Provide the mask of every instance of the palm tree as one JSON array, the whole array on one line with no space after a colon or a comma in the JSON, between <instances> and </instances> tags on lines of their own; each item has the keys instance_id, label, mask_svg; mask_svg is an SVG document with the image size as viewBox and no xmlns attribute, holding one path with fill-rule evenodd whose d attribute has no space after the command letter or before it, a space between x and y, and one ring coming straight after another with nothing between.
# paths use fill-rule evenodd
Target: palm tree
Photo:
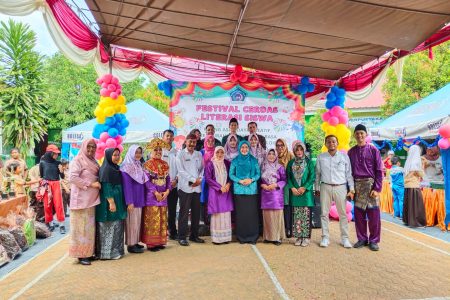
<instances>
[{"instance_id":1,"label":"palm tree","mask_svg":"<svg viewBox=\"0 0 450 300\"><path fill-rule=\"evenodd\" d=\"M3 123L3 135L4 143L11 144L21 149L23 153L27 153L29 149L34 147L35 140L41 140L46 132L47 115L47 111L43 103L45 92L42 77L42 58L38 53L33 50L36 44L36 35L27 25L10 19L8 23L0 22L0 119Z\"/></svg>"}]
</instances>

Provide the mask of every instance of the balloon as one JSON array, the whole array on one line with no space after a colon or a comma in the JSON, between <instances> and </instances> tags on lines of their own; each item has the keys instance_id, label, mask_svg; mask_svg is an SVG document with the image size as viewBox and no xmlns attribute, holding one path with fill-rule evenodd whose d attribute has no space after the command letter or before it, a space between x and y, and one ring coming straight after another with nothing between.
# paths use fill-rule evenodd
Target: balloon
<instances>
[{"instance_id":1,"label":"balloon","mask_svg":"<svg viewBox=\"0 0 450 300\"><path fill-rule=\"evenodd\" d=\"M101 151L100 152L104 150L106 147L106 146L105 142L101 141L100 140L97 144L97 151Z\"/></svg>"},{"instance_id":2,"label":"balloon","mask_svg":"<svg viewBox=\"0 0 450 300\"><path fill-rule=\"evenodd\" d=\"M339 87L335 86L333 86L330 91L332 91L330 92L336 94L339 89Z\"/></svg>"},{"instance_id":3,"label":"balloon","mask_svg":"<svg viewBox=\"0 0 450 300\"><path fill-rule=\"evenodd\" d=\"M117 145L120 145L123 141L123 139L121 135L119 135L115 137L115 139L117 143Z\"/></svg>"},{"instance_id":4,"label":"balloon","mask_svg":"<svg viewBox=\"0 0 450 300\"><path fill-rule=\"evenodd\" d=\"M335 95L332 93L328 93L326 97L329 102L334 102L336 99Z\"/></svg>"},{"instance_id":5,"label":"balloon","mask_svg":"<svg viewBox=\"0 0 450 300\"><path fill-rule=\"evenodd\" d=\"M115 138L119 133L117 129L115 128L110 128L108 131L109 136L113 138Z\"/></svg>"},{"instance_id":6,"label":"balloon","mask_svg":"<svg viewBox=\"0 0 450 300\"><path fill-rule=\"evenodd\" d=\"M337 130L336 131L336 127L334 126L329 126L326 131L326 135L335 135Z\"/></svg>"},{"instance_id":7,"label":"balloon","mask_svg":"<svg viewBox=\"0 0 450 300\"><path fill-rule=\"evenodd\" d=\"M100 141L102 142L106 142L106 141L109 137L108 133L106 132L102 132L104 133L101 133L100 137Z\"/></svg>"},{"instance_id":8,"label":"balloon","mask_svg":"<svg viewBox=\"0 0 450 300\"><path fill-rule=\"evenodd\" d=\"M100 95L106 97L110 95L110 91L108 89L102 88L100 91Z\"/></svg>"},{"instance_id":9,"label":"balloon","mask_svg":"<svg viewBox=\"0 0 450 300\"><path fill-rule=\"evenodd\" d=\"M114 148L118 145L117 144L116 140L112 138L108 138L105 144L106 144L106 148Z\"/></svg>"},{"instance_id":10,"label":"balloon","mask_svg":"<svg viewBox=\"0 0 450 300\"><path fill-rule=\"evenodd\" d=\"M243 69L241 65L236 65L234 70L234 74L235 73L237 78L239 78L241 76Z\"/></svg>"},{"instance_id":11,"label":"balloon","mask_svg":"<svg viewBox=\"0 0 450 300\"><path fill-rule=\"evenodd\" d=\"M326 132L329 126L329 123L327 122L323 122L321 125L322 132L323 131L325 131Z\"/></svg>"},{"instance_id":12,"label":"balloon","mask_svg":"<svg viewBox=\"0 0 450 300\"><path fill-rule=\"evenodd\" d=\"M116 92L112 92L111 91L110 96L112 99L117 99L118 95Z\"/></svg>"},{"instance_id":13,"label":"balloon","mask_svg":"<svg viewBox=\"0 0 450 300\"><path fill-rule=\"evenodd\" d=\"M342 114L343 109L338 106L333 107L330 111L330 114L333 116L337 117Z\"/></svg>"},{"instance_id":14,"label":"balloon","mask_svg":"<svg viewBox=\"0 0 450 300\"><path fill-rule=\"evenodd\" d=\"M112 92L116 90L116 85L112 84L108 84L107 89Z\"/></svg>"},{"instance_id":15,"label":"balloon","mask_svg":"<svg viewBox=\"0 0 450 300\"><path fill-rule=\"evenodd\" d=\"M441 138L438 142L438 144L439 148L445 150L449 148L450 148L450 139L446 138Z\"/></svg>"},{"instance_id":16,"label":"balloon","mask_svg":"<svg viewBox=\"0 0 450 300\"><path fill-rule=\"evenodd\" d=\"M121 129L119 132L119 133L121 136L125 136L126 134L126 129Z\"/></svg>"},{"instance_id":17,"label":"balloon","mask_svg":"<svg viewBox=\"0 0 450 300\"><path fill-rule=\"evenodd\" d=\"M96 83L99 85L101 85L103 82L102 78L100 77L96 79Z\"/></svg>"},{"instance_id":18,"label":"balloon","mask_svg":"<svg viewBox=\"0 0 450 300\"><path fill-rule=\"evenodd\" d=\"M446 124L442 126L439 129L439 135L444 138L450 138L450 124Z\"/></svg>"},{"instance_id":19,"label":"balloon","mask_svg":"<svg viewBox=\"0 0 450 300\"><path fill-rule=\"evenodd\" d=\"M322 114L322 120L325 122L327 122L330 117L330 112L328 111Z\"/></svg>"},{"instance_id":20,"label":"balloon","mask_svg":"<svg viewBox=\"0 0 450 300\"><path fill-rule=\"evenodd\" d=\"M325 105L327 109L331 109L332 107L336 106L336 103L333 101L334 102L330 101L326 101Z\"/></svg>"},{"instance_id":21,"label":"balloon","mask_svg":"<svg viewBox=\"0 0 450 300\"><path fill-rule=\"evenodd\" d=\"M120 123L122 128L127 128L129 125L129 121L126 119L122 119Z\"/></svg>"},{"instance_id":22,"label":"balloon","mask_svg":"<svg viewBox=\"0 0 450 300\"><path fill-rule=\"evenodd\" d=\"M109 84L111 81L113 77L112 74L107 74L103 75L103 82L105 82Z\"/></svg>"},{"instance_id":23,"label":"balloon","mask_svg":"<svg viewBox=\"0 0 450 300\"><path fill-rule=\"evenodd\" d=\"M327 152L328 150L326 146L324 144L321 149L322 154L323 152Z\"/></svg>"},{"instance_id":24,"label":"balloon","mask_svg":"<svg viewBox=\"0 0 450 300\"><path fill-rule=\"evenodd\" d=\"M107 89L108 85L107 83L102 83L101 86L101 88Z\"/></svg>"},{"instance_id":25,"label":"balloon","mask_svg":"<svg viewBox=\"0 0 450 300\"><path fill-rule=\"evenodd\" d=\"M301 94L306 94L308 90L308 89L306 85L299 85L297 89L297 91Z\"/></svg>"},{"instance_id":26,"label":"balloon","mask_svg":"<svg viewBox=\"0 0 450 300\"><path fill-rule=\"evenodd\" d=\"M113 77L111 80L111 83L116 85L119 84L119 81L117 77Z\"/></svg>"},{"instance_id":27,"label":"balloon","mask_svg":"<svg viewBox=\"0 0 450 300\"><path fill-rule=\"evenodd\" d=\"M104 109L104 115L107 116L112 116L114 113L114 109L112 107L108 107Z\"/></svg>"},{"instance_id":28,"label":"balloon","mask_svg":"<svg viewBox=\"0 0 450 300\"><path fill-rule=\"evenodd\" d=\"M115 92L119 95L121 95L122 91L121 89L116 89L116 91Z\"/></svg>"},{"instance_id":29,"label":"balloon","mask_svg":"<svg viewBox=\"0 0 450 300\"><path fill-rule=\"evenodd\" d=\"M99 137L100 139L100 133L101 132L97 131L94 130L92 134L93 137L98 139Z\"/></svg>"},{"instance_id":30,"label":"balloon","mask_svg":"<svg viewBox=\"0 0 450 300\"><path fill-rule=\"evenodd\" d=\"M367 143L371 143L372 141L372 137L369 135L367 135L365 139L366 144Z\"/></svg>"},{"instance_id":31,"label":"balloon","mask_svg":"<svg viewBox=\"0 0 450 300\"><path fill-rule=\"evenodd\" d=\"M105 124L110 125L108 126L113 126L116 122L116 121L114 117L109 117L107 118L106 119Z\"/></svg>"},{"instance_id":32,"label":"balloon","mask_svg":"<svg viewBox=\"0 0 450 300\"><path fill-rule=\"evenodd\" d=\"M346 217L347 215L348 222L351 222L353 218L353 215L351 211L349 212L347 212Z\"/></svg>"},{"instance_id":33,"label":"balloon","mask_svg":"<svg viewBox=\"0 0 450 300\"><path fill-rule=\"evenodd\" d=\"M121 111L119 111L123 114L125 114L127 112L127 108L124 104L121 108Z\"/></svg>"},{"instance_id":34,"label":"balloon","mask_svg":"<svg viewBox=\"0 0 450 300\"><path fill-rule=\"evenodd\" d=\"M95 155L95 159L98 160L99 160L103 157L104 153L96 152Z\"/></svg>"},{"instance_id":35,"label":"balloon","mask_svg":"<svg viewBox=\"0 0 450 300\"><path fill-rule=\"evenodd\" d=\"M345 95L346 91L344 89L340 88L338 88L338 90L336 92L337 96L340 97L345 97Z\"/></svg>"},{"instance_id":36,"label":"balloon","mask_svg":"<svg viewBox=\"0 0 450 300\"><path fill-rule=\"evenodd\" d=\"M346 213L350 213L349 212L351 213L353 206L351 202L349 201L347 201L346 204Z\"/></svg>"},{"instance_id":37,"label":"balloon","mask_svg":"<svg viewBox=\"0 0 450 300\"><path fill-rule=\"evenodd\" d=\"M96 119L97 123L101 124L105 123L105 117L103 116L100 116L96 117Z\"/></svg>"},{"instance_id":38,"label":"balloon","mask_svg":"<svg viewBox=\"0 0 450 300\"><path fill-rule=\"evenodd\" d=\"M308 85L310 81L309 77L305 76L306 77L302 77L301 80L301 84L304 85Z\"/></svg>"},{"instance_id":39,"label":"balloon","mask_svg":"<svg viewBox=\"0 0 450 300\"><path fill-rule=\"evenodd\" d=\"M334 117L330 117L328 121L328 122L330 125L335 126L339 123L339 119L337 117L333 116Z\"/></svg>"},{"instance_id":40,"label":"balloon","mask_svg":"<svg viewBox=\"0 0 450 300\"><path fill-rule=\"evenodd\" d=\"M349 119L348 120L348 116L341 115L337 118L339 119L339 123L343 124L347 124Z\"/></svg>"},{"instance_id":41,"label":"balloon","mask_svg":"<svg viewBox=\"0 0 450 300\"><path fill-rule=\"evenodd\" d=\"M329 215L332 219L339 220L339 217L336 205L335 206L334 202L330 209Z\"/></svg>"},{"instance_id":42,"label":"balloon","mask_svg":"<svg viewBox=\"0 0 450 300\"><path fill-rule=\"evenodd\" d=\"M315 89L315 85L313 84L309 84L307 85L308 91L309 92L313 92Z\"/></svg>"},{"instance_id":43,"label":"balloon","mask_svg":"<svg viewBox=\"0 0 450 300\"><path fill-rule=\"evenodd\" d=\"M230 76L230 81L236 83L238 80L235 74L236 73L232 73Z\"/></svg>"},{"instance_id":44,"label":"balloon","mask_svg":"<svg viewBox=\"0 0 450 300\"><path fill-rule=\"evenodd\" d=\"M124 148L122 148L124 147L120 144L116 146L119 150L122 154Z\"/></svg>"}]
</instances>

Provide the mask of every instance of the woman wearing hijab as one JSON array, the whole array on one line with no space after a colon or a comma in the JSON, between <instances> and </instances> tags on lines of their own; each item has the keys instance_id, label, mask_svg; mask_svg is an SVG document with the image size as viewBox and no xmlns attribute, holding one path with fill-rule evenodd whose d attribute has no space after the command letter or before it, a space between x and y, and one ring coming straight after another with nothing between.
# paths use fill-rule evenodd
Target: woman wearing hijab
<instances>
[{"instance_id":1,"label":"woman wearing hijab","mask_svg":"<svg viewBox=\"0 0 450 300\"><path fill-rule=\"evenodd\" d=\"M416 227L421 227L426 225L426 216L422 193L420 189L420 183L424 175L423 167L421 159L421 148L417 145L412 145L409 149L404 169L404 184L405 188L403 210L403 221L407 226Z\"/></svg>"},{"instance_id":2,"label":"woman wearing hijab","mask_svg":"<svg viewBox=\"0 0 450 300\"><path fill-rule=\"evenodd\" d=\"M270 242L276 245L281 245L281 241L286 237L285 231L283 211L284 205L284 194L283 190L286 183L286 174L285 169L282 165L278 163L278 158L275 149L270 149L262 166L261 183L261 208L263 212L263 238L265 242Z\"/></svg>"},{"instance_id":3,"label":"woman wearing hijab","mask_svg":"<svg viewBox=\"0 0 450 300\"><path fill-rule=\"evenodd\" d=\"M258 191L257 182L260 177L260 170L257 159L250 154L250 143L247 141L241 141L239 145L239 155L231 162L229 178L233 181L233 188L235 199L236 235L239 243L248 243L255 244L259 236L259 219L258 196Z\"/></svg>"},{"instance_id":4,"label":"woman wearing hijab","mask_svg":"<svg viewBox=\"0 0 450 300\"><path fill-rule=\"evenodd\" d=\"M313 186L315 179L315 172L314 165L305 154L305 146L302 142L298 141L293 146L294 159L289 162L286 170L288 182L288 187L290 190L290 197L289 195L293 210L292 220L293 220L292 234L296 239L295 246L307 247L310 243L311 231L311 212L310 208L314 206Z\"/></svg>"},{"instance_id":5,"label":"woman wearing hijab","mask_svg":"<svg viewBox=\"0 0 450 300\"><path fill-rule=\"evenodd\" d=\"M250 134L248 138L248 140L250 144L251 155L255 157L257 160L260 167L265 160L266 152L262 146L257 135L258 134Z\"/></svg>"},{"instance_id":6,"label":"woman wearing hijab","mask_svg":"<svg viewBox=\"0 0 450 300\"><path fill-rule=\"evenodd\" d=\"M46 152L42 157L39 166L39 171L43 180L41 184L45 186L45 192L43 196L45 218L45 222L52 232L54 228L53 221L53 210L55 210L58 222L61 223L60 230L61 235L66 233L64 224L65 218L60 181L60 178L64 178L64 173L61 166L61 162L57 160L60 151L57 146L51 144L46 148Z\"/></svg>"},{"instance_id":7,"label":"woman wearing hijab","mask_svg":"<svg viewBox=\"0 0 450 300\"><path fill-rule=\"evenodd\" d=\"M120 150L116 148L111 148L105 150L105 156L99 172L99 179L101 184L100 197L100 204L96 206L96 256L100 259L120 259L124 254L124 224L127 214L125 203L123 198L122 177L118 164L120 160Z\"/></svg>"},{"instance_id":8,"label":"woman wearing hijab","mask_svg":"<svg viewBox=\"0 0 450 300\"><path fill-rule=\"evenodd\" d=\"M214 135L206 135L204 142L204 148L200 151L203 157L204 166L206 166L211 160L214 155L215 144L215 140ZM208 211L207 205L209 197L208 196L208 185L204 177L201 184L202 191L200 196L202 219L205 223L205 224L209 224Z\"/></svg>"},{"instance_id":9,"label":"woman wearing hijab","mask_svg":"<svg viewBox=\"0 0 450 300\"><path fill-rule=\"evenodd\" d=\"M231 181L228 175L230 167L230 163L224 159L225 151L223 147L219 146L215 148L214 155L210 162L206 165L205 172L205 178L208 184L208 193L209 197L208 202L208 212L211 216L211 225L210 229L212 242L215 244L229 243L232 237L231 218L231 211L233 211L233 203L230 189L231 187Z\"/></svg>"},{"instance_id":10,"label":"woman wearing hijab","mask_svg":"<svg viewBox=\"0 0 450 300\"><path fill-rule=\"evenodd\" d=\"M126 243L128 252L133 253L144 253L144 246L140 245L139 244L141 233L142 208L144 207L145 200L144 185L148 178L144 173L141 161L143 151L142 148L137 145L131 145L120 168L122 174L122 179L125 201L127 205L128 214L125 225L126 225Z\"/></svg>"},{"instance_id":11,"label":"woman wearing hijab","mask_svg":"<svg viewBox=\"0 0 450 300\"><path fill-rule=\"evenodd\" d=\"M94 255L95 235L95 206L100 203L99 192L101 185L99 181L99 165L95 159L96 145L94 139L84 141L78 154L71 163L70 172L71 194L70 211L70 237L69 256L79 259L79 263L83 265L90 265L90 258Z\"/></svg>"},{"instance_id":12,"label":"woman wearing hijab","mask_svg":"<svg viewBox=\"0 0 450 300\"><path fill-rule=\"evenodd\" d=\"M151 157L153 157L144 164L144 169L149 180L145 182L145 206L143 210L143 220L141 241L147 245L147 249L154 252L164 249L167 242L167 198L170 192L171 186L171 180L169 174L169 164L162 159L162 150L171 148L168 144L159 138L155 138L148 144L147 148L152 152Z\"/></svg>"},{"instance_id":13,"label":"woman wearing hijab","mask_svg":"<svg viewBox=\"0 0 450 300\"><path fill-rule=\"evenodd\" d=\"M292 207L289 198L290 190L287 183L284 188L284 216L285 232L287 237L290 238L292 235ZM286 142L284 139L278 139L275 144L276 146L276 150L278 154L278 162L286 169L288 164L295 156L290 152Z\"/></svg>"},{"instance_id":14,"label":"woman wearing hijab","mask_svg":"<svg viewBox=\"0 0 450 300\"><path fill-rule=\"evenodd\" d=\"M226 142L224 147L225 153L225 159L229 161L230 162L239 154L238 147L238 143L239 139L237 135L233 134L229 134L229 135Z\"/></svg>"}]
</instances>

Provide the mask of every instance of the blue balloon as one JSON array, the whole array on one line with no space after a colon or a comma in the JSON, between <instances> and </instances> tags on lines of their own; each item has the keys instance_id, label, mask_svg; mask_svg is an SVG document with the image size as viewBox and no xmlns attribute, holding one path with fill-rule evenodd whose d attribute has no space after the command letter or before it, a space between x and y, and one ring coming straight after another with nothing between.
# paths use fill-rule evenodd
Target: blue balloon
<instances>
[{"instance_id":1,"label":"blue balloon","mask_svg":"<svg viewBox=\"0 0 450 300\"><path fill-rule=\"evenodd\" d=\"M106 124L110 126L114 125L116 121L114 117L107 117L105 121L105 125Z\"/></svg>"},{"instance_id":2,"label":"blue balloon","mask_svg":"<svg viewBox=\"0 0 450 300\"><path fill-rule=\"evenodd\" d=\"M336 97L334 93L328 93L326 97L328 101L332 102L336 100Z\"/></svg>"},{"instance_id":3,"label":"blue balloon","mask_svg":"<svg viewBox=\"0 0 450 300\"><path fill-rule=\"evenodd\" d=\"M92 135L94 138L99 139L100 137L101 132L94 130L92 134Z\"/></svg>"},{"instance_id":4,"label":"blue balloon","mask_svg":"<svg viewBox=\"0 0 450 300\"><path fill-rule=\"evenodd\" d=\"M110 128L108 131L109 136L113 138L115 138L119 133L117 129L115 128Z\"/></svg>"},{"instance_id":5,"label":"blue balloon","mask_svg":"<svg viewBox=\"0 0 450 300\"><path fill-rule=\"evenodd\" d=\"M340 97L336 99L336 101L338 104L339 105L343 105L345 101L345 99Z\"/></svg>"},{"instance_id":6,"label":"blue balloon","mask_svg":"<svg viewBox=\"0 0 450 300\"><path fill-rule=\"evenodd\" d=\"M121 128L127 128L129 125L129 121L126 119L124 119L120 122Z\"/></svg>"},{"instance_id":7,"label":"blue balloon","mask_svg":"<svg viewBox=\"0 0 450 300\"><path fill-rule=\"evenodd\" d=\"M345 95L346 91L343 89L339 88L336 94L337 94L338 98L339 96L341 97L345 97Z\"/></svg>"},{"instance_id":8,"label":"blue balloon","mask_svg":"<svg viewBox=\"0 0 450 300\"><path fill-rule=\"evenodd\" d=\"M335 94L336 94L339 89L339 87L335 86L334 85L331 89L331 92Z\"/></svg>"},{"instance_id":9,"label":"blue balloon","mask_svg":"<svg viewBox=\"0 0 450 300\"><path fill-rule=\"evenodd\" d=\"M302 85L304 84L298 86L298 92L301 94L306 94L308 90L307 85Z\"/></svg>"},{"instance_id":10,"label":"blue balloon","mask_svg":"<svg viewBox=\"0 0 450 300\"><path fill-rule=\"evenodd\" d=\"M310 80L309 77L305 76L306 77L302 77L301 80L301 84L304 85L308 85Z\"/></svg>"},{"instance_id":11,"label":"blue balloon","mask_svg":"<svg viewBox=\"0 0 450 300\"><path fill-rule=\"evenodd\" d=\"M123 114L115 114L114 116L116 120L116 122L120 122L123 118Z\"/></svg>"},{"instance_id":12,"label":"blue balloon","mask_svg":"<svg viewBox=\"0 0 450 300\"><path fill-rule=\"evenodd\" d=\"M163 83L165 82L161 82L159 83L158 84L158 88L159 90L163 90L164 88L163 87Z\"/></svg>"},{"instance_id":13,"label":"blue balloon","mask_svg":"<svg viewBox=\"0 0 450 300\"><path fill-rule=\"evenodd\" d=\"M308 84L307 88L308 86L308 92L313 92L315 89L315 85L313 84Z\"/></svg>"},{"instance_id":14,"label":"blue balloon","mask_svg":"<svg viewBox=\"0 0 450 300\"><path fill-rule=\"evenodd\" d=\"M126 129L121 129L119 132L119 133L121 136L125 136L126 134Z\"/></svg>"},{"instance_id":15,"label":"blue balloon","mask_svg":"<svg viewBox=\"0 0 450 300\"><path fill-rule=\"evenodd\" d=\"M325 105L327 109L331 109L332 107L336 106L334 101L326 101Z\"/></svg>"}]
</instances>

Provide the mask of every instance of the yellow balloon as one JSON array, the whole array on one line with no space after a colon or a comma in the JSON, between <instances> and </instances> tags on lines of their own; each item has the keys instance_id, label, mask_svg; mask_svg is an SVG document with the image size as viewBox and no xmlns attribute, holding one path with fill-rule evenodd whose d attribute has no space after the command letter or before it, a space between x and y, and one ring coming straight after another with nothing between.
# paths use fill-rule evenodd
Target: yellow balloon
<instances>
[{"instance_id":1,"label":"yellow balloon","mask_svg":"<svg viewBox=\"0 0 450 300\"><path fill-rule=\"evenodd\" d=\"M110 117L110 116L114 115L115 111L112 107L108 107L104 109L104 114L106 117Z\"/></svg>"},{"instance_id":2,"label":"yellow balloon","mask_svg":"<svg viewBox=\"0 0 450 300\"><path fill-rule=\"evenodd\" d=\"M335 135L337 131L336 127L334 126L329 125L328 129L327 127L326 135Z\"/></svg>"},{"instance_id":3,"label":"yellow balloon","mask_svg":"<svg viewBox=\"0 0 450 300\"><path fill-rule=\"evenodd\" d=\"M119 111L123 114L125 114L127 112L127 108L124 104L121 108L121 111Z\"/></svg>"},{"instance_id":4,"label":"yellow balloon","mask_svg":"<svg viewBox=\"0 0 450 300\"><path fill-rule=\"evenodd\" d=\"M329 127L330 126L328 122L323 122L321 125L321 127L322 131L327 132L327 130Z\"/></svg>"},{"instance_id":5,"label":"yellow balloon","mask_svg":"<svg viewBox=\"0 0 450 300\"><path fill-rule=\"evenodd\" d=\"M97 122L97 123L102 124L106 123L105 122L105 117L98 117L96 118Z\"/></svg>"},{"instance_id":6,"label":"yellow balloon","mask_svg":"<svg viewBox=\"0 0 450 300\"><path fill-rule=\"evenodd\" d=\"M125 103L125 97L121 95L120 94L116 100L116 103L120 105L124 105Z\"/></svg>"}]
</instances>

